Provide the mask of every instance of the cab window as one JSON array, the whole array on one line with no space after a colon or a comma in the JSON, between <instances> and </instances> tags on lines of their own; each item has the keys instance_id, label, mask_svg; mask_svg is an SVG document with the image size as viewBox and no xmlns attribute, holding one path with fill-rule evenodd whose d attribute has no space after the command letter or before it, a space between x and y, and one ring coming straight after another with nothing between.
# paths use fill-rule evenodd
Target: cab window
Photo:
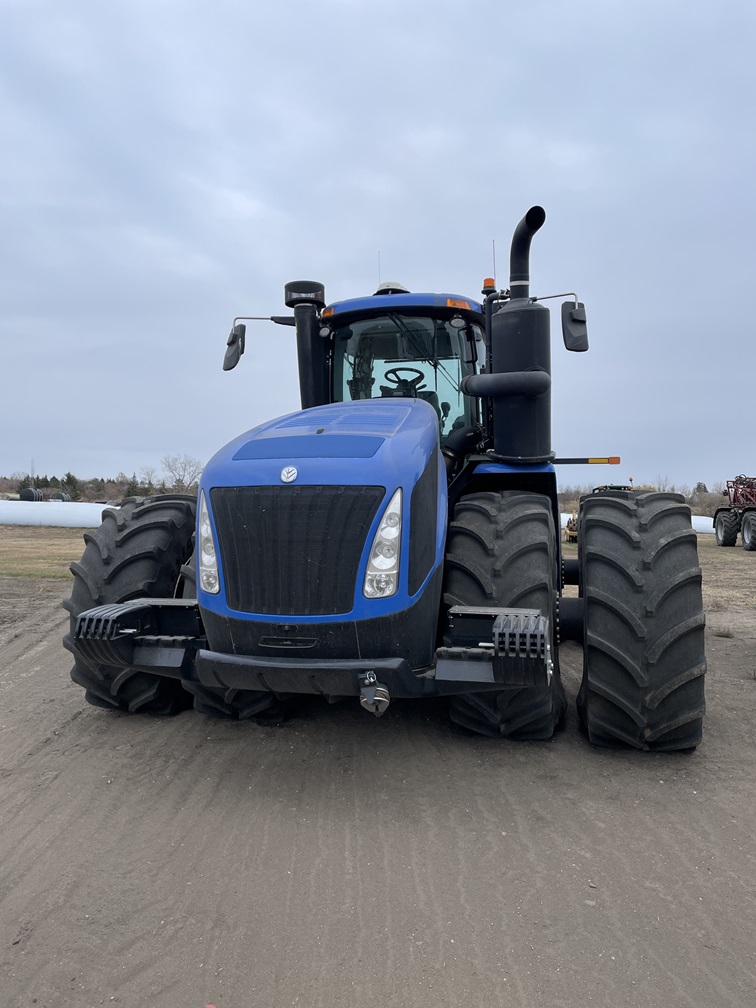
<instances>
[{"instance_id":1,"label":"cab window","mask_svg":"<svg viewBox=\"0 0 756 1008\"><path fill-rule=\"evenodd\" d=\"M333 401L347 401L359 399L399 397L422 398L433 406L438 416L442 443L456 427L469 425L477 421L477 401L463 394L461 390L462 377L475 372L475 346L482 346L482 336L478 326L470 323L462 329L451 326L451 320L423 316L390 314L358 320L334 330Z\"/></svg>"}]
</instances>

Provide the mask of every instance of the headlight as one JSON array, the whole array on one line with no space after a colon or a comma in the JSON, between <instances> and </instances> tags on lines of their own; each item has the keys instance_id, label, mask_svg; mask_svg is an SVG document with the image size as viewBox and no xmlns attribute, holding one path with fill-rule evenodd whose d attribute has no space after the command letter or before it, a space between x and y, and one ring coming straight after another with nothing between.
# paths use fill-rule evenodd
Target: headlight
<instances>
[{"instance_id":1,"label":"headlight","mask_svg":"<svg viewBox=\"0 0 756 1008\"><path fill-rule=\"evenodd\" d=\"M217 552L204 493L204 491L200 493L199 510L199 578L201 588L206 592L214 594L219 592L220 586L217 559Z\"/></svg>"},{"instance_id":2,"label":"headlight","mask_svg":"<svg viewBox=\"0 0 756 1008\"><path fill-rule=\"evenodd\" d=\"M363 589L364 596L368 598L384 598L395 594L398 588L401 534L402 491L398 488L384 512L372 544Z\"/></svg>"}]
</instances>

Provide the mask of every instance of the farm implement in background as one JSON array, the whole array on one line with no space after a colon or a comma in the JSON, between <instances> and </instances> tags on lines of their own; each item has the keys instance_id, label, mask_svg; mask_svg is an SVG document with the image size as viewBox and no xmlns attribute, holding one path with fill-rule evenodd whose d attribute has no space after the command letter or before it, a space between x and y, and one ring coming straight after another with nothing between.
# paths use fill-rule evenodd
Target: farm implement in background
<instances>
[{"instance_id":1,"label":"farm implement in background","mask_svg":"<svg viewBox=\"0 0 756 1008\"><path fill-rule=\"evenodd\" d=\"M727 481L727 489L723 492L728 498L728 504L717 509L713 518L713 523L718 546L736 546L738 534L740 532L743 548L747 551L756 551L756 477L740 475L734 479Z\"/></svg>"}]
</instances>

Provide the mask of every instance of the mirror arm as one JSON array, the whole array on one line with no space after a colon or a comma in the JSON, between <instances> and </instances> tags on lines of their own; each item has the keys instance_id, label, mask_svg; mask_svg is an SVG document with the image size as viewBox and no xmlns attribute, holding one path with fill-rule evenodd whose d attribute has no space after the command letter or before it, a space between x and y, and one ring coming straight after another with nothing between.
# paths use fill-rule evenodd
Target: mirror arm
<instances>
[{"instance_id":1,"label":"mirror arm","mask_svg":"<svg viewBox=\"0 0 756 1008\"><path fill-rule=\"evenodd\" d=\"M562 331L565 348L569 351L576 352L586 352L589 348L586 315L584 304L580 302L575 292L568 292L559 294L543 296L532 296L527 300L534 302L559 298L572 298L572 303L564 302L561 309L562 315Z\"/></svg>"},{"instance_id":2,"label":"mirror arm","mask_svg":"<svg viewBox=\"0 0 756 1008\"><path fill-rule=\"evenodd\" d=\"M234 326L241 321L258 320L267 321L271 321L277 324L293 326L295 323L294 316L241 316L234 318L232 325Z\"/></svg>"},{"instance_id":3,"label":"mirror arm","mask_svg":"<svg viewBox=\"0 0 756 1008\"><path fill-rule=\"evenodd\" d=\"M238 363L245 350L245 338L246 330L245 321L254 320L272 321L277 324L292 326L295 324L294 316L240 316L233 319L231 331L227 341L227 347L223 363L223 370L228 371L233 369Z\"/></svg>"},{"instance_id":4,"label":"mirror arm","mask_svg":"<svg viewBox=\"0 0 756 1008\"><path fill-rule=\"evenodd\" d=\"M579 304L578 297L575 292L567 292L553 295L539 296L531 296L528 300L532 302L536 302L549 299L564 298L568 297L573 299L575 308L577 308Z\"/></svg>"}]
</instances>

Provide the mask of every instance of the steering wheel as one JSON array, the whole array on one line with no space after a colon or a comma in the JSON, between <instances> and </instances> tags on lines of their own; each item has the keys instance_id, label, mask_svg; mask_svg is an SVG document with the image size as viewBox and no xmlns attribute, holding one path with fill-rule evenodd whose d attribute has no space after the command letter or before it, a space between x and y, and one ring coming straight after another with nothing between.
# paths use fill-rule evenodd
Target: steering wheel
<instances>
[{"instance_id":1,"label":"steering wheel","mask_svg":"<svg viewBox=\"0 0 756 1008\"><path fill-rule=\"evenodd\" d=\"M384 375L385 379L397 387L405 383L409 384L413 391L417 391L425 386L420 384L425 381L425 375L421 370L410 367L400 367L387 370ZM401 371L414 376L410 378L402 378Z\"/></svg>"}]
</instances>

